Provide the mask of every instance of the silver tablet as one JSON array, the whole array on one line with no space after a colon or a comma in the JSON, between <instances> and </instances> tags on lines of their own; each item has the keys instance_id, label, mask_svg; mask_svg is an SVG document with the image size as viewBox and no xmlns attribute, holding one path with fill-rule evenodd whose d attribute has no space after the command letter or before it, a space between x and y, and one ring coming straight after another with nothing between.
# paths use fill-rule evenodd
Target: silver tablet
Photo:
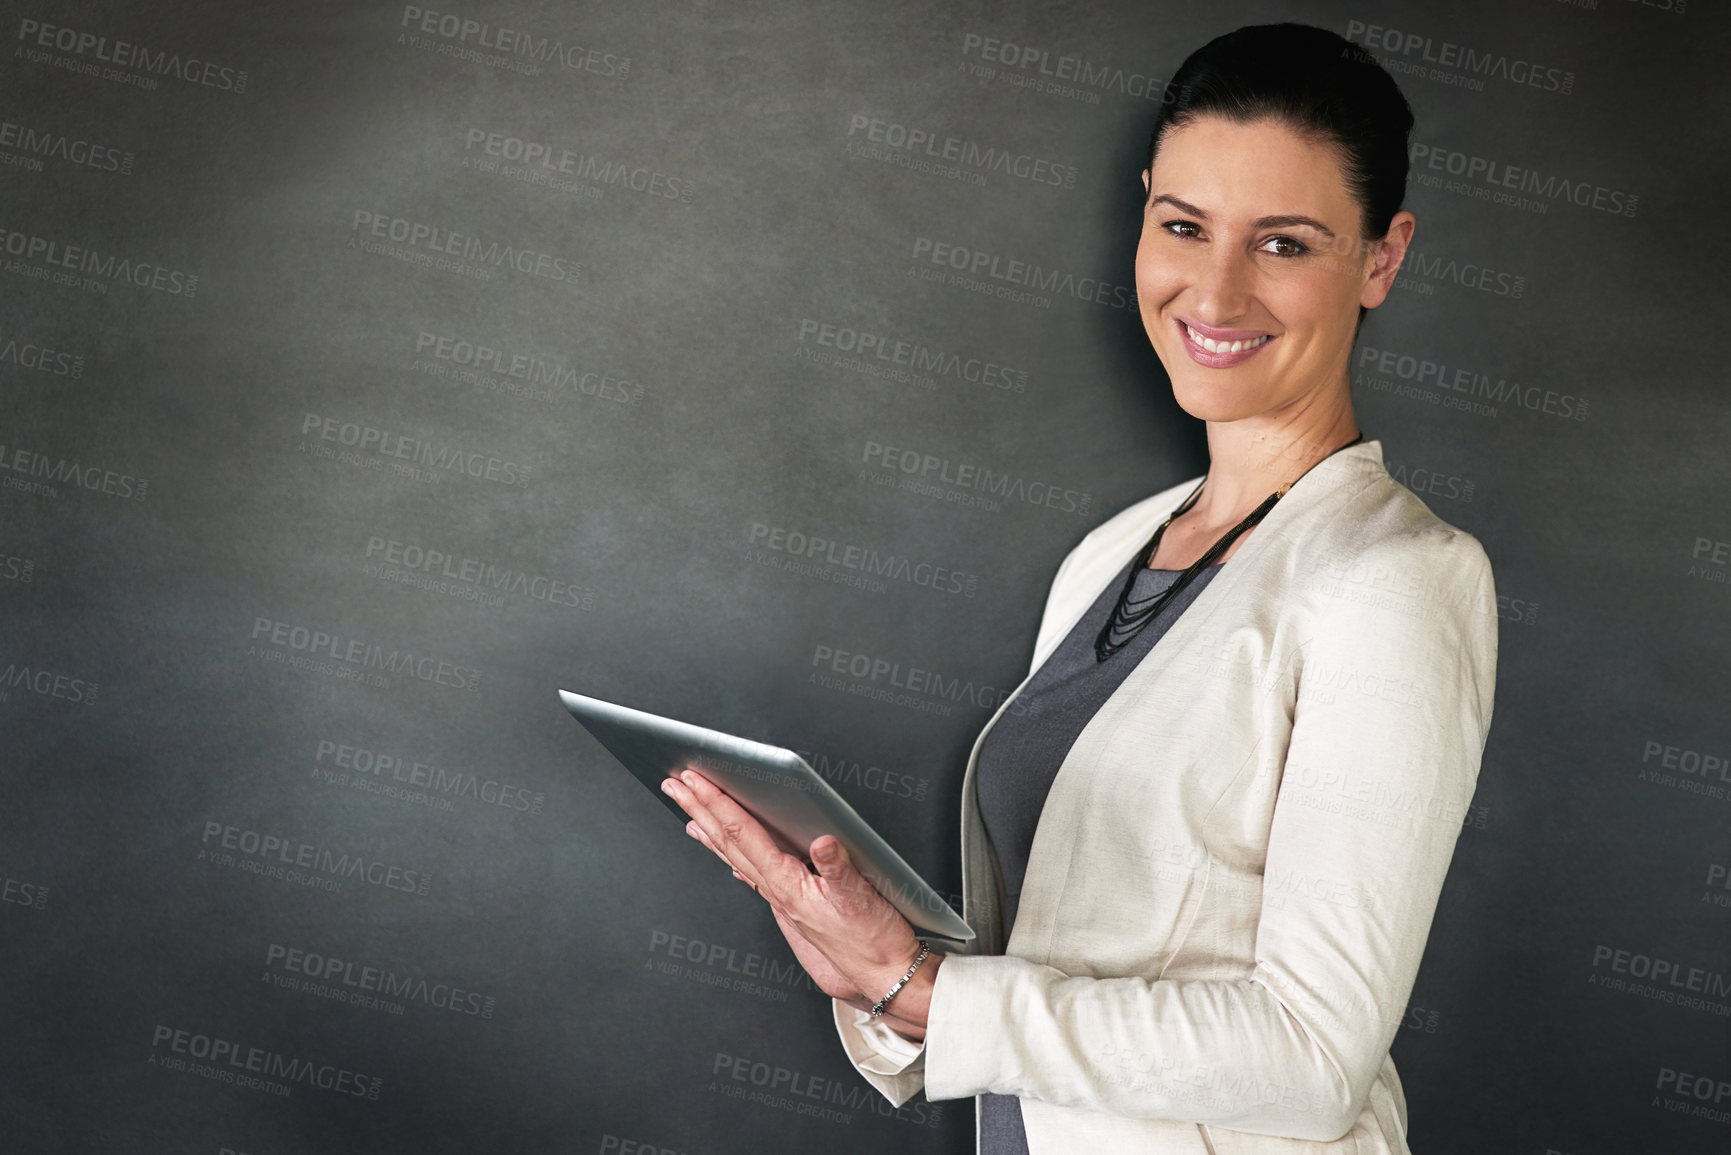
<instances>
[{"instance_id":1,"label":"silver tablet","mask_svg":"<svg viewBox=\"0 0 1731 1155\"><path fill-rule=\"evenodd\" d=\"M963 919L796 752L560 689L559 696L568 710L598 741L684 823L690 820L683 808L659 789L663 779L687 767L698 769L754 815L785 851L805 861L811 841L823 834L834 835L848 851L857 869L915 928L942 937L966 942L976 936Z\"/></svg>"}]
</instances>

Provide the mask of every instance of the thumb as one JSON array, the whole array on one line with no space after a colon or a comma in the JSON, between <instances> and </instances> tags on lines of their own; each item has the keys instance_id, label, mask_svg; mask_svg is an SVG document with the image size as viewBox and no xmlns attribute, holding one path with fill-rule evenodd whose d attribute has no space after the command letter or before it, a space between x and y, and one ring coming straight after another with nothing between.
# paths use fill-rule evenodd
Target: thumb
<instances>
[{"instance_id":1,"label":"thumb","mask_svg":"<svg viewBox=\"0 0 1731 1155\"><path fill-rule=\"evenodd\" d=\"M832 836L814 843L812 847L812 857L820 875L832 881L841 879L851 871L852 865L846 850L839 841Z\"/></svg>"}]
</instances>

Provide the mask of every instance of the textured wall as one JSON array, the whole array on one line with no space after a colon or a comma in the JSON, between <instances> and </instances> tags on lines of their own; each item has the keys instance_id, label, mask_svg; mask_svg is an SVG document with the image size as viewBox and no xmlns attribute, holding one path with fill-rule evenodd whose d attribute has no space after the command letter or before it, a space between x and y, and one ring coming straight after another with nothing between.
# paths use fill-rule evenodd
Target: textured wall
<instances>
[{"instance_id":1,"label":"textured wall","mask_svg":"<svg viewBox=\"0 0 1731 1155\"><path fill-rule=\"evenodd\" d=\"M957 788L967 747L1024 667L1055 564L1094 523L1203 467L1198 426L1175 407L1131 293L1141 154L1163 81L1193 47L1239 24L1301 18L1372 44L1415 104L1415 248L1354 363L1360 422L1399 477L1491 554L1503 618L1496 726L1396 1054L1421 1152L1721 1152L1731 1137L1731 728L1723 711L1731 603L1723 356L1727 20L1683 0L1491 3L707 4L21 3L5 18L0 113L0 1147L7 1151L675 1153L970 1150L971 1103L888 1105L859 1080L767 912L561 711L559 685L797 747L940 888L957 891ZM830 667L837 652L938 671L937 689L897 697Z\"/></svg>"}]
</instances>

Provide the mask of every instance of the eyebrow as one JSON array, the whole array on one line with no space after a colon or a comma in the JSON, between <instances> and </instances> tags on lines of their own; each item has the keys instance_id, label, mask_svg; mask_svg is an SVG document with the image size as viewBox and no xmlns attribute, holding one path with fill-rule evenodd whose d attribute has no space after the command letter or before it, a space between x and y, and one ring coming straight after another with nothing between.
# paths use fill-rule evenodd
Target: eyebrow
<instances>
[{"instance_id":1,"label":"eyebrow","mask_svg":"<svg viewBox=\"0 0 1731 1155\"><path fill-rule=\"evenodd\" d=\"M1288 214L1261 217L1252 222L1253 229L1276 227L1308 226L1318 231L1331 240L1335 238L1335 233L1319 221L1307 216ZM1204 220L1210 219L1205 211L1169 194L1160 194L1150 200L1149 205L1168 203L1181 210Z\"/></svg>"}]
</instances>

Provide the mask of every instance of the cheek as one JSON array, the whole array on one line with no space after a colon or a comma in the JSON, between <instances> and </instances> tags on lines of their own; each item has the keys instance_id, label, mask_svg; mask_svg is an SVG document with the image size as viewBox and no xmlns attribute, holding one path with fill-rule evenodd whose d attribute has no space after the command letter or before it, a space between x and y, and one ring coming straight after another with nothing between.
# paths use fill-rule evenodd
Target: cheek
<instances>
[{"instance_id":1,"label":"cheek","mask_svg":"<svg viewBox=\"0 0 1731 1155\"><path fill-rule=\"evenodd\" d=\"M1305 294L1322 308L1335 308L1342 302L1350 300L1355 304L1362 285L1360 268L1345 257L1328 253L1320 256L1313 269L1307 271L1304 277L1294 279L1301 281Z\"/></svg>"},{"instance_id":2,"label":"cheek","mask_svg":"<svg viewBox=\"0 0 1731 1155\"><path fill-rule=\"evenodd\" d=\"M1169 252L1154 239L1144 235L1138 246L1135 262L1135 278L1139 295L1152 298L1155 305L1162 304L1170 294L1169 288L1181 279L1181 273Z\"/></svg>"},{"instance_id":3,"label":"cheek","mask_svg":"<svg viewBox=\"0 0 1731 1155\"><path fill-rule=\"evenodd\" d=\"M1341 316L1349 313L1356 321L1357 289L1350 275L1340 271L1318 268L1297 276L1271 279L1263 289L1262 298L1269 309L1291 328L1324 331L1336 328Z\"/></svg>"}]
</instances>

